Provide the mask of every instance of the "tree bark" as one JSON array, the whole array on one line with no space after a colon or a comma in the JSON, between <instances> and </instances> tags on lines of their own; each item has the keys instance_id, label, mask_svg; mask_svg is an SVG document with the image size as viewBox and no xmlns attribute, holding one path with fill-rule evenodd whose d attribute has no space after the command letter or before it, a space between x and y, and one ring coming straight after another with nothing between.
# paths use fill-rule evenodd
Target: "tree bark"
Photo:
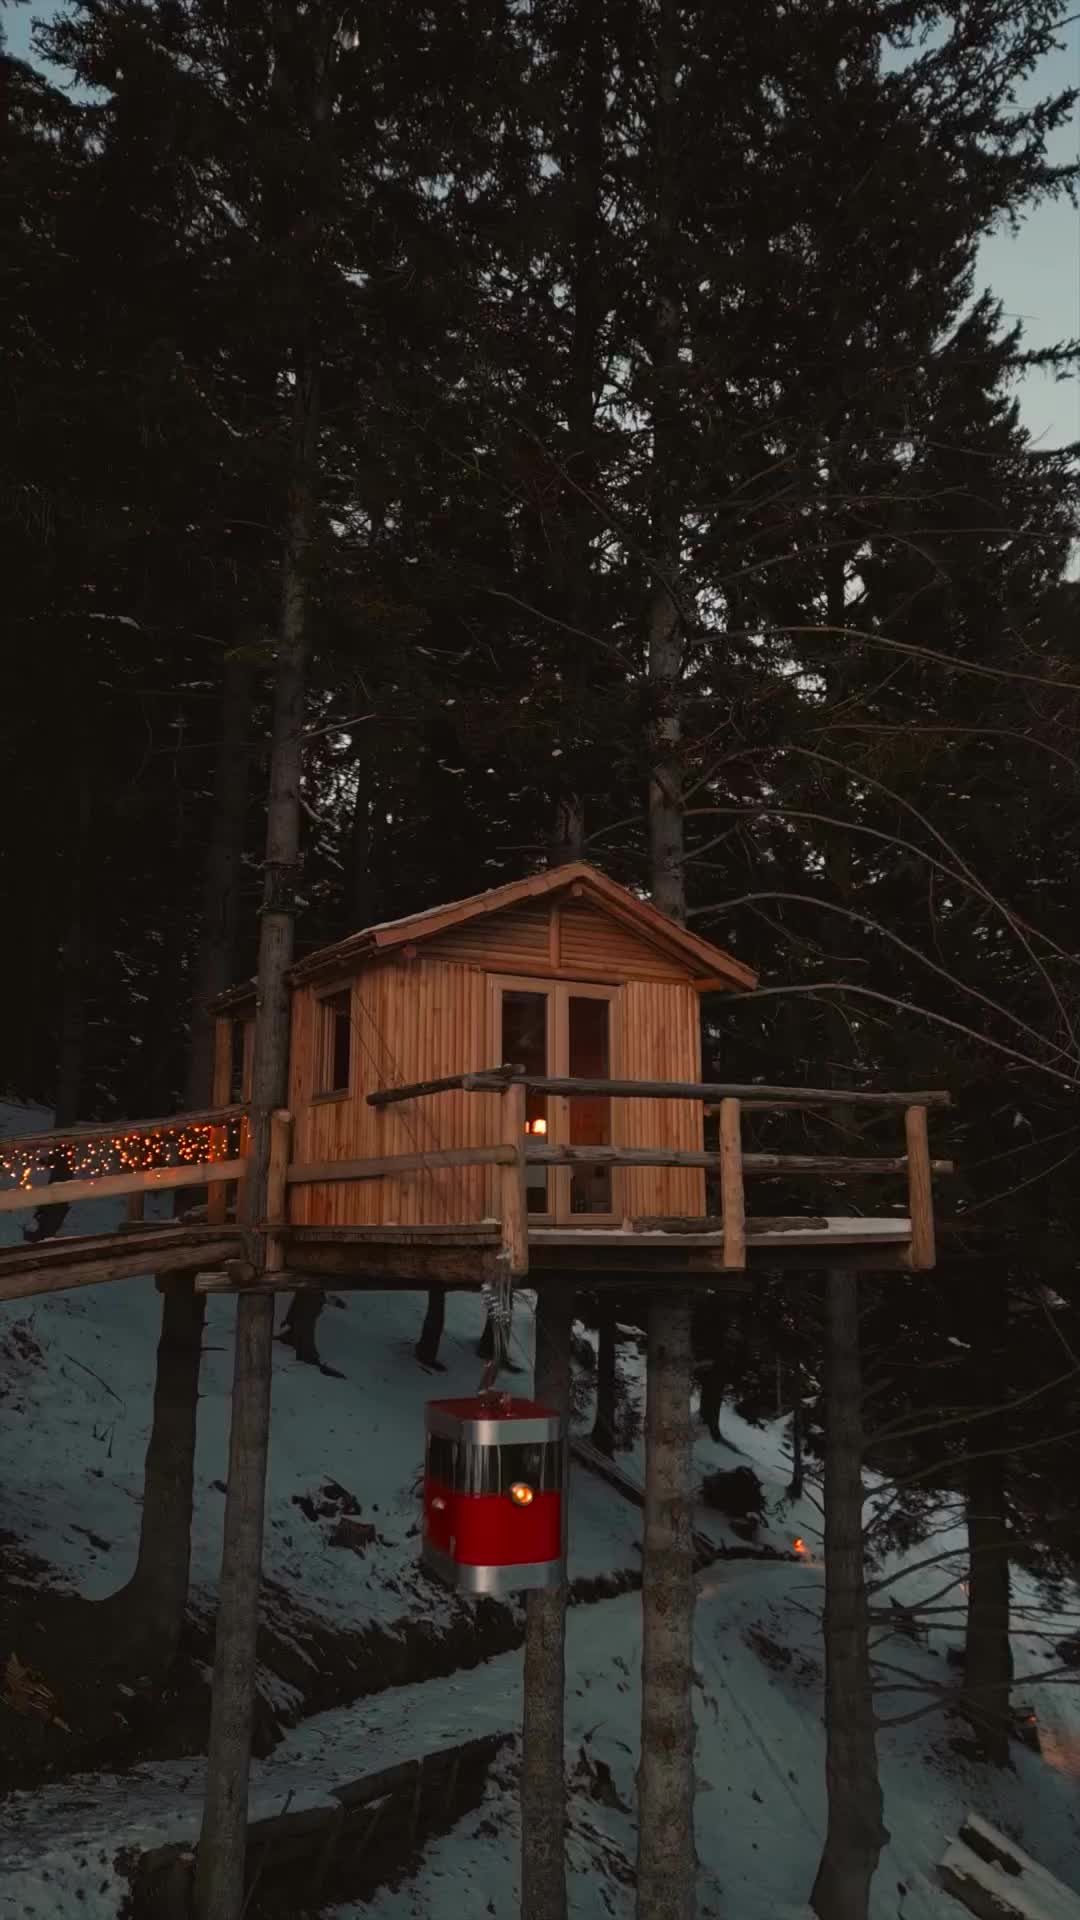
<instances>
[{"instance_id":1,"label":"tree bark","mask_svg":"<svg viewBox=\"0 0 1080 1920\"><path fill-rule=\"evenodd\" d=\"M307 558L314 524L319 388L317 362L309 343L295 350L290 481L282 571L282 613L276 672L266 850L258 961L249 1172L243 1188L247 1252L257 1272L266 1265L266 1236L259 1229L267 1214L272 1114L287 1103L290 1011L288 971L292 959L299 872L300 790L307 653ZM195 1903L196 1920L239 1920L243 1908L249 1771L256 1684L256 1657L274 1326L274 1294L238 1295L229 1469L204 1813L196 1866Z\"/></svg>"},{"instance_id":2,"label":"tree bark","mask_svg":"<svg viewBox=\"0 0 1080 1920\"><path fill-rule=\"evenodd\" d=\"M172 1663L180 1639L189 1592L198 1391L206 1297L196 1292L191 1277L171 1275L163 1287L151 1430L145 1460L138 1557L132 1579L105 1605L122 1619L123 1646L140 1671L162 1676ZM238 888L244 848L249 767L252 678L249 666L231 654L225 661L210 840L204 877L202 916L195 964L187 1086L190 1110L209 1108L213 1101L214 1023L206 1008L210 999L229 985L236 949ZM198 1188L183 1190L182 1199L195 1198Z\"/></svg>"},{"instance_id":3,"label":"tree bark","mask_svg":"<svg viewBox=\"0 0 1080 1920\"><path fill-rule=\"evenodd\" d=\"M680 350L682 313L676 261L676 201L675 146L677 137L679 38L679 0L660 0L657 42L655 194L653 228L654 332L653 361L653 585L648 616L648 675L650 695L649 838L653 903L681 922L686 918L683 782L683 713L684 627L680 585L681 551L678 468Z\"/></svg>"},{"instance_id":4,"label":"tree bark","mask_svg":"<svg viewBox=\"0 0 1080 1920\"><path fill-rule=\"evenodd\" d=\"M863 1541L863 1455L862 1394L857 1275L833 1270L826 1281L825 1602L827 1834L810 1901L818 1920L868 1920L870 1890L882 1848L887 1842L875 1742Z\"/></svg>"},{"instance_id":5,"label":"tree bark","mask_svg":"<svg viewBox=\"0 0 1080 1920\"><path fill-rule=\"evenodd\" d=\"M231 985L236 956L240 889L245 841L251 759L251 718L254 678L251 662L238 650L228 650L224 659L219 739L215 762L213 812L205 867L200 928L193 977L187 1100L192 1111L210 1104L214 1062L214 1020L208 1004Z\"/></svg>"},{"instance_id":6,"label":"tree bark","mask_svg":"<svg viewBox=\"0 0 1080 1920\"><path fill-rule=\"evenodd\" d=\"M801 1499L804 1491L804 1459L803 1430L804 1420L802 1400L802 1369L797 1363L795 1369L795 1387L792 1414L792 1475L788 1490L788 1497L793 1501Z\"/></svg>"},{"instance_id":7,"label":"tree bark","mask_svg":"<svg viewBox=\"0 0 1080 1920\"><path fill-rule=\"evenodd\" d=\"M79 1117L86 1066L86 926L85 875L91 819L90 782L85 768L80 768L77 781L77 830L69 852L66 929L61 953L58 1040L53 1129L73 1126ZM69 1210L65 1202L36 1207L31 1225L24 1229L24 1239L32 1244L59 1233ZM49 1186L60 1184L68 1177L68 1168L57 1159L50 1172Z\"/></svg>"},{"instance_id":8,"label":"tree bark","mask_svg":"<svg viewBox=\"0 0 1080 1920\"><path fill-rule=\"evenodd\" d=\"M654 1297L649 1308L642 1616L643 1627L641 1756L638 1777L637 1913L640 1920L695 1920L697 1864L694 1834L694 1728L692 1702L694 1591L692 1540L693 1489L690 1390L692 1355L692 1300L686 1295Z\"/></svg>"},{"instance_id":9,"label":"tree bark","mask_svg":"<svg viewBox=\"0 0 1080 1920\"><path fill-rule=\"evenodd\" d=\"M415 1350L417 1361L426 1366L442 1370L438 1357L445 1321L446 1287L437 1285L429 1288L426 1312L419 1339Z\"/></svg>"},{"instance_id":10,"label":"tree bark","mask_svg":"<svg viewBox=\"0 0 1080 1920\"><path fill-rule=\"evenodd\" d=\"M131 1581L104 1605L122 1621L121 1649L126 1666L159 1678L168 1672L177 1651L188 1600L198 1391L206 1301L186 1275L169 1276L163 1283L161 1324L157 1352L151 1431L145 1458L143 1496L137 1562Z\"/></svg>"},{"instance_id":11,"label":"tree bark","mask_svg":"<svg viewBox=\"0 0 1080 1920\"><path fill-rule=\"evenodd\" d=\"M297 1293L292 1296L288 1307L281 1337L285 1343L293 1346L297 1359L302 1363L322 1368L322 1362L317 1343L317 1327L325 1302L325 1293L321 1290Z\"/></svg>"},{"instance_id":12,"label":"tree bark","mask_svg":"<svg viewBox=\"0 0 1080 1920\"><path fill-rule=\"evenodd\" d=\"M602 1294L599 1307L596 1403L592 1440L597 1449L609 1457L614 1457L615 1448L617 1375L617 1306Z\"/></svg>"},{"instance_id":13,"label":"tree bark","mask_svg":"<svg viewBox=\"0 0 1080 1920\"><path fill-rule=\"evenodd\" d=\"M1012 1659L1010 1636L1010 1577L1005 1455L999 1452L969 1462L967 1469L967 1525L969 1561L963 1700L964 1712L975 1730L987 1760L998 1766L1008 1765L1010 1748Z\"/></svg>"},{"instance_id":14,"label":"tree bark","mask_svg":"<svg viewBox=\"0 0 1080 1920\"><path fill-rule=\"evenodd\" d=\"M523 1739L521 1783L521 1920L567 1920L564 1698L565 1690L566 1537L569 1484L570 1357L573 1304L572 1294L553 1284L542 1288L538 1296L534 1382L535 1399L559 1412L562 1423L563 1542L564 1579L557 1589L527 1592L526 1601Z\"/></svg>"}]
</instances>

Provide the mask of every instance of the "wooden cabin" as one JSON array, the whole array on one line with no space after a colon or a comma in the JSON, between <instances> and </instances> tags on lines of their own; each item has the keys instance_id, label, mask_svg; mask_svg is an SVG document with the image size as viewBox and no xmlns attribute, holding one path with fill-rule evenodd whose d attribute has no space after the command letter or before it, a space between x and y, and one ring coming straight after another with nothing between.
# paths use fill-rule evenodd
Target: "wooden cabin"
<instances>
[{"instance_id":1,"label":"wooden cabin","mask_svg":"<svg viewBox=\"0 0 1080 1920\"><path fill-rule=\"evenodd\" d=\"M909 1219L744 1221L743 1172L776 1156L742 1156L739 1101L701 1083L701 993L754 988L751 969L581 861L438 908L366 929L304 958L293 967L289 1105L292 1127L283 1227L288 1269L294 1275L398 1278L402 1284L493 1270L491 1262L509 1260L515 1277L544 1266L616 1273L741 1271L749 1246L814 1263L806 1249L828 1244L869 1265L932 1262L932 1228L913 1238ZM249 1099L255 987L248 985L217 1001L217 1104ZM776 1105L834 1101L835 1094L747 1088L744 1093L781 1095ZM900 1172L926 1156L918 1122L906 1155L872 1167ZM705 1117L714 1093L720 1108L720 1150L705 1151ZM707 1217L706 1170L719 1171L723 1219ZM924 1096L855 1095L898 1105Z\"/></svg>"},{"instance_id":2,"label":"wooden cabin","mask_svg":"<svg viewBox=\"0 0 1080 1920\"><path fill-rule=\"evenodd\" d=\"M751 970L586 864L576 862L425 913L370 928L305 957L292 968L289 1109L273 1117L265 1221L249 1223L238 1197L247 1177L256 989L249 983L217 1001L214 1104L207 1112L6 1139L0 1157L0 1213L34 1207L58 1166L65 1203L127 1196L127 1224L0 1250L0 1299L136 1273L196 1271L196 1285L207 1292L248 1287L470 1285L551 1273L590 1284L669 1283L678 1276L738 1287L749 1267L927 1268L935 1264L932 1175L952 1169L929 1158L927 1110L948 1104L947 1094L702 1083L699 995L754 987ZM825 1108L835 1125L836 1108L903 1112L904 1151L881 1157L757 1150L743 1138L746 1115ZM805 1174L821 1183L863 1175L906 1181L908 1213L774 1216L745 1211L746 1177L785 1182ZM198 1213L152 1223L143 1218L148 1193L205 1185L208 1204ZM252 1259L251 1224L265 1235L266 1261Z\"/></svg>"},{"instance_id":3,"label":"wooden cabin","mask_svg":"<svg viewBox=\"0 0 1080 1920\"><path fill-rule=\"evenodd\" d=\"M308 956L293 968L290 1088L294 1166L493 1147L503 1139L500 1095L454 1089L390 1106L371 1106L370 1093L513 1065L530 1075L591 1080L701 1081L701 991L752 988L756 976L728 953L691 933L592 867L580 862L359 933ZM361 1182L295 1183L288 1215L292 1225L452 1225L497 1217L496 1170L489 1166L431 1165L402 1175ZM705 1170L584 1164L568 1167L529 1166L526 1178L530 1224L613 1228L632 1216L705 1215ZM525 1122L531 1142L580 1147L663 1146L700 1151L704 1126L702 1102L527 1092ZM219 1003L219 1058L244 1067L237 1084L219 1086L221 1098L247 1098L254 1013L253 988Z\"/></svg>"}]
</instances>

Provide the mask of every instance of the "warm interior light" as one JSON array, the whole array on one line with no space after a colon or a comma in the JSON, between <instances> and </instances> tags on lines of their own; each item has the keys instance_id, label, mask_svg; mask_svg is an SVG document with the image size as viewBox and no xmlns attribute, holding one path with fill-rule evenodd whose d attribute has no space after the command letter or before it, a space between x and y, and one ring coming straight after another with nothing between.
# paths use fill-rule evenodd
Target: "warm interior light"
<instances>
[{"instance_id":1,"label":"warm interior light","mask_svg":"<svg viewBox=\"0 0 1080 1920\"><path fill-rule=\"evenodd\" d=\"M526 1484L518 1482L512 1485L509 1491L511 1500L519 1506L526 1506L532 1503L534 1496L533 1489Z\"/></svg>"},{"instance_id":2,"label":"warm interior light","mask_svg":"<svg viewBox=\"0 0 1080 1920\"><path fill-rule=\"evenodd\" d=\"M546 1135L547 1131L547 1121L543 1118L539 1118L530 1122L526 1121L525 1132L537 1135Z\"/></svg>"},{"instance_id":3,"label":"warm interior light","mask_svg":"<svg viewBox=\"0 0 1080 1920\"><path fill-rule=\"evenodd\" d=\"M796 1536L792 1542L792 1551L800 1555L805 1554L806 1550L805 1543L801 1536Z\"/></svg>"}]
</instances>

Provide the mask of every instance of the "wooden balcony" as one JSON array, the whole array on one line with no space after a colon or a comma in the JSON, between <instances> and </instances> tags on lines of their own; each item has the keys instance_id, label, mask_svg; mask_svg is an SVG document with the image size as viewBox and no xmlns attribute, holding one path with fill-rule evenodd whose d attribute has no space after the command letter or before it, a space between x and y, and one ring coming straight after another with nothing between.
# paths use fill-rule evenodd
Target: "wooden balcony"
<instances>
[{"instance_id":1,"label":"wooden balcony","mask_svg":"<svg viewBox=\"0 0 1080 1920\"><path fill-rule=\"evenodd\" d=\"M0 1160L15 1185L0 1191L0 1212L125 1195L130 1216L125 1226L102 1234L67 1236L0 1250L0 1300L137 1273L195 1271L202 1291L239 1291L255 1282L247 1232L265 1233L275 1252L261 1288L475 1286L507 1272L516 1283L539 1284L549 1275L593 1285L659 1284L665 1279L712 1286L746 1286L754 1268L846 1266L877 1271L932 1268L936 1253L931 1180L952 1166L929 1156L928 1112L949 1102L941 1092L886 1093L699 1083L553 1079L502 1069L376 1091L366 1097L373 1107L415 1102L452 1090L499 1096L500 1138L492 1143L355 1160L296 1163L290 1159L291 1115L273 1116L273 1217L244 1230L240 1197L246 1167L247 1109L230 1107L193 1115L0 1142ZM669 1167L699 1169L716 1176L720 1211L714 1216L539 1222L530 1217L527 1194L530 1169ZM293 1224L288 1194L294 1187L379 1182L450 1167L491 1167L497 1203L486 1219L451 1223ZM717 1122L717 1147L688 1152L667 1146L556 1145L525 1131L528 1092L545 1096L696 1102ZM903 1121L903 1150L886 1156L768 1152L743 1149L746 1116L766 1111L892 1109ZM747 1213L746 1181L873 1178L906 1186L906 1211L880 1215ZM209 1202L200 1216L154 1225L141 1219L147 1193L192 1185L208 1187ZM32 1181L60 1153L72 1176L49 1188Z\"/></svg>"}]
</instances>

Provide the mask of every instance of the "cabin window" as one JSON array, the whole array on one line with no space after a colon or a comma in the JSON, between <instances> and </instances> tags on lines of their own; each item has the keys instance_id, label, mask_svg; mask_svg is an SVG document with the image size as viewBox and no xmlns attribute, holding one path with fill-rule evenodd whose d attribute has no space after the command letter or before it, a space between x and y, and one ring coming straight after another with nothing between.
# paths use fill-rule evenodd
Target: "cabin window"
<instances>
[{"instance_id":1,"label":"cabin window","mask_svg":"<svg viewBox=\"0 0 1080 1920\"><path fill-rule=\"evenodd\" d=\"M600 1080L611 1079L610 1044L610 1001L605 998L570 993L568 1001L568 1070L571 1078ZM569 1144L578 1147L610 1146L612 1139L612 1099L601 1095L578 1095L569 1101ZM571 1172L570 1205L572 1214L610 1214L613 1206L612 1173L610 1166L576 1165Z\"/></svg>"},{"instance_id":2,"label":"cabin window","mask_svg":"<svg viewBox=\"0 0 1080 1920\"><path fill-rule=\"evenodd\" d=\"M520 1067L528 1074L543 1076L548 1075L548 1023L549 995L543 992L508 990L502 994L502 1061ZM527 1208L531 1213L545 1214L550 1211L547 1170L541 1166L529 1166L526 1174ZM526 1095L526 1132L542 1138L548 1135L548 1101L546 1095L528 1088Z\"/></svg>"},{"instance_id":3,"label":"cabin window","mask_svg":"<svg viewBox=\"0 0 1080 1920\"><path fill-rule=\"evenodd\" d=\"M318 1057L315 1094L341 1093L349 1089L351 1068L351 991L345 988L319 1000Z\"/></svg>"}]
</instances>

